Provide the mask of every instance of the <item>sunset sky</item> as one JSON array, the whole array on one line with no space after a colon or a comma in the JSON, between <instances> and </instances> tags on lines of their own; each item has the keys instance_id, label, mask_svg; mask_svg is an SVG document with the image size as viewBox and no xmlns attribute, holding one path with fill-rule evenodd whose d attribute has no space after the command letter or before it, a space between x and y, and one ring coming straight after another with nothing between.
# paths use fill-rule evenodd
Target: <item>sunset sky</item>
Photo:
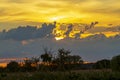
<instances>
[{"instance_id":1,"label":"sunset sky","mask_svg":"<svg viewBox=\"0 0 120 80\"><path fill-rule=\"evenodd\" d=\"M19 25L29 25L27 24L34 25L39 25L40 22L53 22L53 21L69 23L89 23L93 21L98 21L99 23L99 25L115 24L119 24L120 20L120 0L0 0L0 30L4 29L8 29L11 28L16 27Z\"/></svg>"}]
</instances>

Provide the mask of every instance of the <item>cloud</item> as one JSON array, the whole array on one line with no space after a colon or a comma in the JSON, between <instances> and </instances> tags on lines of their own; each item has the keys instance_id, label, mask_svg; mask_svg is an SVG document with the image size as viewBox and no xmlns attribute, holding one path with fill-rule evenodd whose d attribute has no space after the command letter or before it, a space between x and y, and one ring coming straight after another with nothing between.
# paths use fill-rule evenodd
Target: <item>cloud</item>
<instances>
[{"instance_id":1,"label":"cloud","mask_svg":"<svg viewBox=\"0 0 120 80\"><path fill-rule=\"evenodd\" d=\"M30 43L29 42L24 40L22 41L21 42L22 45L26 45Z\"/></svg>"},{"instance_id":2,"label":"cloud","mask_svg":"<svg viewBox=\"0 0 120 80\"><path fill-rule=\"evenodd\" d=\"M21 41L4 40L0 40L0 58L4 58L9 57L7 58L14 57L27 57L38 56L42 54L43 52L43 46L47 46L48 48L52 48L54 50L54 54L58 52L56 51L60 48L63 48L71 50L73 52L70 54L79 54L82 58L83 59L89 61L97 61L98 59L109 58L109 59L114 56L120 54L120 48L119 50L120 45L119 40L109 40L111 39L105 40L94 40L96 39L90 40L81 40L71 39L73 40L67 39L59 41L54 41L56 40L45 38L41 38L43 39L35 39L35 41L31 43L26 45L23 45L22 46ZM101 35L96 35L99 36Z\"/></svg>"},{"instance_id":3,"label":"cloud","mask_svg":"<svg viewBox=\"0 0 120 80\"><path fill-rule=\"evenodd\" d=\"M6 0L6 2L11 3L18 3L18 4L22 3L26 3L31 1L32 0L26 1L28 0Z\"/></svg>"},{"instance_id":4,"label":"cloud","mask_svg":"<svg viewBox=\"0 0 120 80\"><path fill-rule=\"evenodd\" d=\"M0 16L21 16L26 15L31 13L20 11L19 11L12 13L11 12L15 10L8 10L5 8L0 8L0 13L1 11ZM9 8L8 7L8 9L9 9Z\"/></svg>"},{"instance_id":5,"label":"cloud","mask_svg":"<svg viewBox=\"0 0 120 80\"><path fill-rule=\"evenodd\" d=\"M86 23L91 22L97 20L101 21L101 24L106 24L113 23L118 24L120 19L119 20L120 8L119 9L120 5L119 6L120 1L118 0L104 0L106 1L100 0L65 0L35 0L37 1L31 0L0 0L0 12L1 17L0 18L1 22L13 22L19 20L27 21L40 22L51 22L51 20L50 18L63 16L65 17L58 21L63 22L84 22ZM111 20L111 16L113 16L112 18ZM20 21L19 23L21 23ZM10 27L12 27L11 25Z\"/></svg>"},{"instance_id":6,"label":"cloud","mask_svg":"<svg viewBox=\"0 0 120 80\"><path fill-rule=\"evenodd\" d=\"M5 8L0 8L0 16L2 16L6 13Z\"/></svg>"},{"instance_id":7,"label":"cloud","mask_svg":"<svg viewBox=\"0 0 120 80\"><path fill-rule=\"evenodd\" d=\"M68 29L65 33L66 37L69 37L69 35L73 29L73 25L71 23L69 26L68 24Z\"/></svg>"},{"instance_id":8,"label":"cloud","mask_svg":"<svg viewBox=\"0 0 120 80\"><path fill-rule=\"evenodd\" d=\"M59 24L52 23L46 24L48 23L43 23L42 22L41 27L33 26L28 26L30 25L24 26L20 26L16 28L11 29L7 31L7 30L5 31L4 29L0 34L0 39L3 40L8 40L10 39L23 41L23 43L22 41L23 45L25 45L28 43L24 41L29 40L41 38L50 38L54 39L55 37L60 38L73 38L80 39L80 37L82 38L86 38L86 37L91 35L95 36L96 34L103 33L106 37L106 39L112 36L113 37L118 34L119 34L119 26L109 28L103 27L93 27L99 22L92 22L92 23L88 25L89 24L83 24L85 25L79 24L61 24L57 23ZM62 30L62 27L64 27L64 30ZM58 26L55 26L56 25ZM76 28L77 27L79 28Z\"/></svg>"},{"instance_id":9,"label":"cloud","mask_svg":"<svg viewBox=\"0 0 120 80\"><path fill-rule=\"evenodd\" d=\"M37 26L29 26L29 25L24 27L23 25L22 27L20 26L17 28L15 28L11 29L6 32L1 32L0 39L3 40L13 39L14 40L26 40L40 38L48 37L52 37L52 35L53 37L52 32L55 27L55 24L49 24L45 23L41 25L43 26L40 28L35 27ZM28 43L25 41L23 41L22 44L25 45Z\"/></svg>"},{"instance_id":10,"label":"cloud","mask_svg":"<svg viewBox=\"0 0 120 80\"><path fill-rule=\"evenodd\" d=\"M59 0L57 1L62 1L66 3L74 4L78 4L88 2L90 0Z\"/></svg>"}]
</instances>

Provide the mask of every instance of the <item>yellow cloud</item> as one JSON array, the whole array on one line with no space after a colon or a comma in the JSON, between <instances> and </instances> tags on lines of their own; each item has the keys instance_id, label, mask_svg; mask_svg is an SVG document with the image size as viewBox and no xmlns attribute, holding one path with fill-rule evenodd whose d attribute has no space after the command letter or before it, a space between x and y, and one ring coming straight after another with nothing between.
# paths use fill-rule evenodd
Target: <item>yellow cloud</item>
<instances>
[{"instance_id":1,"label":"yellow cloud","mask_svg":"<svg viewBox=\"0 0 120 80\"><path fill-rule=\"evenodd\" d=\"M1 22L8 22L21 21L25 21L42 22L50 22L54 20L58 20L58 22L65 22L69 23L74 22L72 23L78 22L89 23L93 21L98 21L100 25L112 23L110 24L119 24L120 18L120 0L56 0L58 1L52 0L0 0L0 18Z\"/></svg>"}]
</instances>

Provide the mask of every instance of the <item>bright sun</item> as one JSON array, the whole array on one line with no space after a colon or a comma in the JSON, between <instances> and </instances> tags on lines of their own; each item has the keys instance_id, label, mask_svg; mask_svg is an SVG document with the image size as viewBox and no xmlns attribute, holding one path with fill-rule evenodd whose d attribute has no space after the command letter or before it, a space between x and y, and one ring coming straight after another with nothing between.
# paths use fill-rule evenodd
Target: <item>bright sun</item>
<instances>
[{"instance_id":1,"label":"bright sun","mask_svg":"<svg viewBox=\"0 0 120 80\"><path fill-rule=\"evenodd\" d=\"M64 18L63 16L54 16L56 17L52 17L51 16L50 21L58 21Z\"/></svg>"},{"instance_id":2,"label":"bright sun","mask_svg":"<svg viewBox=\"0 0 120 80\"><path fill-rule=\"evenodd\" d=\"M50 19L53 21L56 21L60 19L58 17L54 17Z\"/></svg>"},{"instance_id":3,"label":"bright sun","mask_svg":"<svg viewBox=\"0 0 120 80\"><path fill-rule=\"evenodd\" d=\"M55 37L55 40L58 40L56 41L64 39L64 37Z\"/></svg>"}]
</instances>

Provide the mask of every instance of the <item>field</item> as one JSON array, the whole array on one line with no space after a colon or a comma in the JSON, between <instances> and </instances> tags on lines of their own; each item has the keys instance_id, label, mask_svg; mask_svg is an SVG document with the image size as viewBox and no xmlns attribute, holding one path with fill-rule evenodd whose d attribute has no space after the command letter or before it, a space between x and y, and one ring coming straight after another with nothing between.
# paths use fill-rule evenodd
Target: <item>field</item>
<instances>
[{"instance_id":1,"label":"field","mask_svg":"<svg viewBox=\"0 0 120 80\"><path fill-rule=\"evenodd\" d=\"M63 72L24 72L8 73L0 73L0 80L120 80L120 72L113 72L109 70L81 70L79 71L71 71L67 72L69 71Z\"/></svg>"}]
</instances>

